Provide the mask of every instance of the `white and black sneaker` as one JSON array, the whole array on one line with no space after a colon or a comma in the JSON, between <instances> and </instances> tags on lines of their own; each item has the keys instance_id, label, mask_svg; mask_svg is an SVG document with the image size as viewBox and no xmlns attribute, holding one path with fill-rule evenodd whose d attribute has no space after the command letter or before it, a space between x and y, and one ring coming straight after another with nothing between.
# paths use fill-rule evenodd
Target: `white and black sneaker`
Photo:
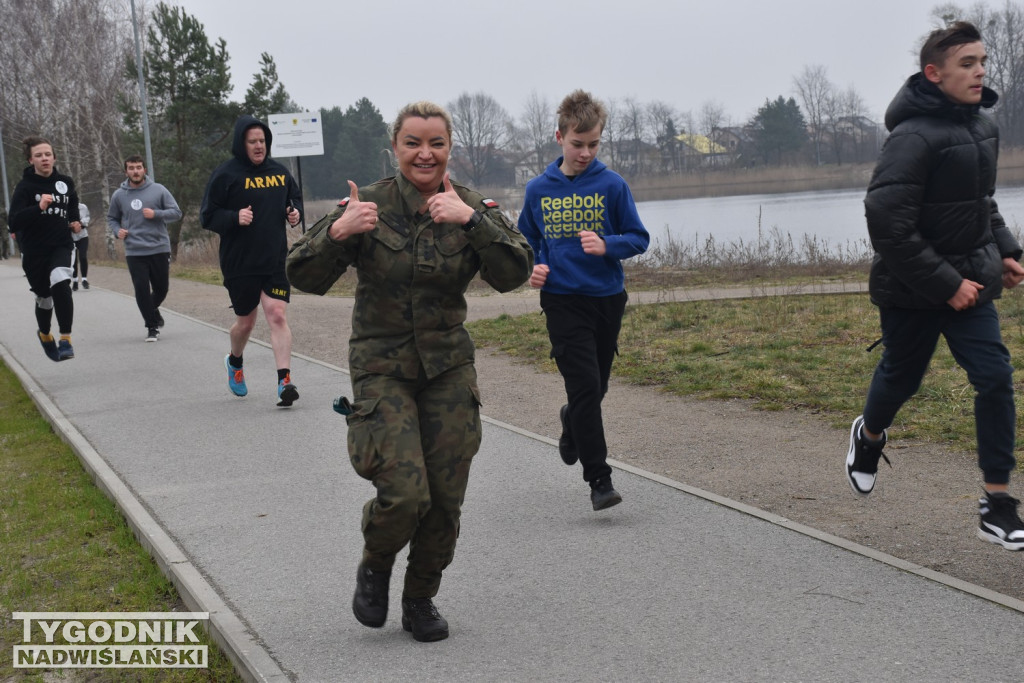
<instances>
[{"instance_id":1,"label":"white and black sneaker","mask_svg":"<svg viewBox=\"0 0 1024 683\"><path fill-rule=\"evenodd\" d=\"M154 342L158 341L159 337L159 330L154 327L149 327L147 333L146 342Z\"/></svg>"},{"instance_id":2,"label":"white and black sneaker","mask_svg":"<svg viewBox=\"0 0 1024 683\"><path fill-rule=\"evenodd\" d=\"M981 539L1000 545L1009 550L1024 550L1024 524L1018 514L1017 509L1020 501L1005 493L987 492L979 501L980 524L978 530L978 534Z\"/></svg>"},{"instance_id":3,"label":"white and black sneaker","mask_svg":"<svg viewBox=\"0 0 1024 683\"><path fill-rule=\"evenodd\" d=\"M875 484L879 460L884 459L891 468L891 463L883 451L885 445L887 441L887 431L883 431L881 441L873 443L865 438L862 433L862 429L864 422L863 416L859 416L853 422L851 428L849 446L845 464L846 475L851 487L855 493L861 496L866 496L872 492Z\"/></svg>"}]
</instances>

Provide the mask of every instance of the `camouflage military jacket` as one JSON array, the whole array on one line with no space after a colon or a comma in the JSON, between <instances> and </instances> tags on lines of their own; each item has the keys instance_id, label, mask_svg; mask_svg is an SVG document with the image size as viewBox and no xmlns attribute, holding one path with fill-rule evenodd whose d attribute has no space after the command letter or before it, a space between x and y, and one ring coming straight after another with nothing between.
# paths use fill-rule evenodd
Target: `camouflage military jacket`
<instances>
[{"instance_id":1,"label":"camouflage military jacket","mask_svg":"<svg viewBox=\"0 0 1024 683\"><path fill-rule=\"evenodd\" d=\"M376 202L379 220L371 231L337 241L328 236L328 228L344 211L347 200L315 224L289 251L286 267L290 283L299 290L323 295L349 266L356 268L358 276L350 342L350 368L354 376L364 372L411 379L418 376L421 365L429 379L474 359L474 345L463 325L467 311L465 291L476 274L498 291L507 292L523 284L532 272L533 254L528 242L494 202L461 185L453 184L462 201L484 214L482 222L468 230L457 224L435 224L428 214L416 213L423 200L417 189L400 174L359 189L359 200Z\"/></svg>"}]
</instances>

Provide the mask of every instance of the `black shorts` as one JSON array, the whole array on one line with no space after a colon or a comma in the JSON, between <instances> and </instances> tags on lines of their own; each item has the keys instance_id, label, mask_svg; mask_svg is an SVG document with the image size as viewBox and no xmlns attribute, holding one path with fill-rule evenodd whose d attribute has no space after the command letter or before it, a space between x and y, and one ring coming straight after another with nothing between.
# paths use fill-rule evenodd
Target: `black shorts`
<instances>
[{"instance_id":1,"label":"black shorts","mask_svg":"<svg viewBox=\"0 0 1024 683\"><path fill-rule=\"evenodd\" d=\"M290 302L290 284L284 271L270 275L239 276L223 283L228 291L232 306L237 316L245 316L252 312L260 303L261 293L265 293L268 297L286 302Z\"/></svg>"},{"instance_id":2,"label":"black shorts","mask_svg":"<svg viewBox=\"0 0 1024 683\"><path fill-rule=\"evenodd\" d=\"M22 267L28 280L31 291L41 298L49 297L51 286L65 280L71 280L73 276L73 266L75 258L74 244L63 246L54 247L45 252L28 254L22 253Z\"/></svg>"}]
</instances>

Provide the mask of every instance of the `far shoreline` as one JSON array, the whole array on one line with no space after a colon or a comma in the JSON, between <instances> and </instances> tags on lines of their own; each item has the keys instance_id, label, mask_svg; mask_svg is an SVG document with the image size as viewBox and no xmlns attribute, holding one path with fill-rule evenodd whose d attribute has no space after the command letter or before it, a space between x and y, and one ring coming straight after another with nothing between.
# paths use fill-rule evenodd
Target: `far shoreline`
<instances>
[{"instance_id":1,"label":"far shoreline","mask_svg":"<svg viewBox=\"0 0 1024 683\"><path fill-rule=\"evenodd\" d=\"M839 190L866 189L874 166L874 162L865 164L771 167L767 168L706 170L675 175L647 176L626 179L636 201L655 201ZM1003 151L1000 157L998 175L998 187L1024 187L1024 150L1012 149ZM524 188L483 188L483 192L492 196L504 206L521 206Z\"/></svg>"}]
</instances>

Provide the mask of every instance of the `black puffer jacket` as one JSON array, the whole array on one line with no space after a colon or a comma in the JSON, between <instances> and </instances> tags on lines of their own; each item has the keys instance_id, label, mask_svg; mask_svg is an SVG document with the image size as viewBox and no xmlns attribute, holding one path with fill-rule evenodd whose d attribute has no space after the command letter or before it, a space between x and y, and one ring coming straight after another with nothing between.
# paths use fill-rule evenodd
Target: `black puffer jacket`
<instances>
[{"instance_id":1,"label":"black puffer jacket","mask_svg":"<svg viewBox=\"0 0 1024 683\"><path fill-rule=\"evenodd\" d=\"M888 108L884 122L891 133L882 150L865 198L868 229L875 255L870 274L870 295L877 306L916 309L942 309L957 291L964 277L984 285L978 304L996 299L1001 293L1002 257L1021 258L1021 248L1004 223L993 198L998 154L998 127L982 109L992 107L998 98L995 92L985 87L980 105L958 105L948 98L918 72L907 81Z\"/></svg>"}]
</instances>

